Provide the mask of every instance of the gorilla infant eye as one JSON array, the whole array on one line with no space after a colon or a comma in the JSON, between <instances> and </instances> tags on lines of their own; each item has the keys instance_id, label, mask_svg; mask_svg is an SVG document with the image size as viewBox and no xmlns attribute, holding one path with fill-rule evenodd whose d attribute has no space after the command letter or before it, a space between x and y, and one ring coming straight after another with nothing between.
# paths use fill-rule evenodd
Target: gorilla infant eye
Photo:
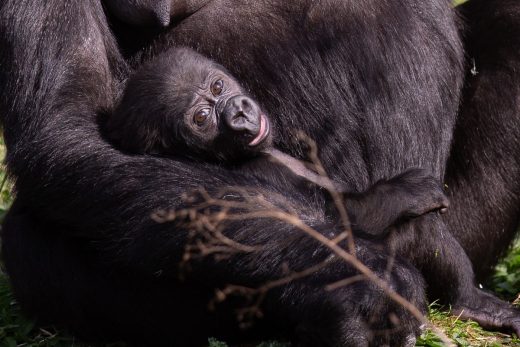
<instances>
[{"instance_id":1,"label":"gorilla infant eye","mask_svg":"<svg viewBox=\"0 0 520 347\"><path fill-rule=\"evenodd\" d=\"M211 91L214 96L219 96L222 92L224 85L224 83L222 79L219 79L213 83L211 87Z\"/></svg>"},{"instance_id":2,"label":"gorilla infant eye","mask_svg":"<svg viewBox=\"0 0 520 347\"><path fill-rule=\"evenodd\" d=\"M194 114L193 121L199 126L205 125L204 124L209 117L210 113L210 109L206 108L198 111Z\"/></svg>"}]
</instances>

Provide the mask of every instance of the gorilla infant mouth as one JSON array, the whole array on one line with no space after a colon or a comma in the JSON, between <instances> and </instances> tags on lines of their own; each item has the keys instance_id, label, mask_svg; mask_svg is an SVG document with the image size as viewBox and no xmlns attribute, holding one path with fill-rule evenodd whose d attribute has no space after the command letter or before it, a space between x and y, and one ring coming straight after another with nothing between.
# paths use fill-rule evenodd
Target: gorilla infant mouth
<instances>
[{"instance_id":1,"label":"gorilla infant mouth","mask_svg":"<svg viewBox=\"0 0 520 347\"><path fill-rule=\"evenodd\" d=\"M264 114L260 114L260 124L258 133L254 139L249 143L249 146L253 147L258 145L264 141L267 137L269 134L270 130L270 126L268 121L265 115Z\"/></svg>"}]
</instances>

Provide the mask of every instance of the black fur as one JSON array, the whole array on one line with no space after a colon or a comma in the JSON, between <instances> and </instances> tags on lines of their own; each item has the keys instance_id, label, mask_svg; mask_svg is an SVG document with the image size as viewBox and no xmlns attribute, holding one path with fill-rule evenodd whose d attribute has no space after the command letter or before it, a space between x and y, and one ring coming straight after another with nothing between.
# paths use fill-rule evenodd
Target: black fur
<instances>
[{"instance_id":1,"label":"black fur","mask_svg":"<svg viewBox=\"0 0 520 347\"><path fill-rule=\"evenodd\" d=\"M498 1L472 0L459 8L467 20L465 28L465 44L467 48L466 81L460 114L457 125L446 177L447 191L452 201L452 211L444 217L472 261L480 280L486 280L499 258L508 248L518 229L520 218L520 88L520 3L513 0Z\"/></svg>"},{"instance_id":2,"label":"black fur","mask_svg":"<svg viewBox=\"0 0 520 347\"><path fill-rule=\"evenodd\" d=\"M172 7L172 0L106 0L103 3L122 20L128 23L136 25L153 26L167 26L170 22Z\"/></svg>"},{"instance_id":3,"label":"black fur","mask_svg":"<svg viewBox=\"0 0 520 347\"><path fill-rule=\"evenodd\" d=\"M114 110L101 119L102 131L119 149L132 153L149 154L173 157L185 157L197 161L206 160L253 172L272 173L285 176L290 182L291 172L295 174L292 185L299 186L311 183L320 184L323 180L301 162L272 148L273 129L268 116L262 112L256 101L244 95L243 89L223 67L187 48L173 48L148 62L129 78L122 96ZM380 236L385 235L394 224L440 209L446 209L449 203L436 179L422 170L410 170L388 181L382 180L362 193L350 193L341 185L333 181L330 188L346 194L345 204L356 232ZM228 114L229 105L237 98L245 98L250 108L239 112L245 112L255 131L251 133L241 128L237 130L228 124L228 118L235 118L235 112ZM266 122L263 140L254 146L250 146L251 139L258 136L260 117ZM206 120L199 126L194 120L194 115L202 109L208 109ZM216 81L222 81L223 88L220 95L212 95L210 86ZM290 170L283 170L279 165L283 165Z\"/></svg>"},{"instance_id":4,"label":"black fur","mask_svg":"<svg viewBox=\"0 0 520 347\"><path fill-rule=\"evenodd\" d=\"M293 208L310 225L330 237L339 230L326 217L323 198L311 191L292 189L284 176L231 170L209 164L121 154L101 138L95 122L97 112L111 108L121 77L127 74L127 64L120 55L115 39L131 63L139 66L143 53L130 43L132 30L113 22L117 37L111 34L100 4L94 0L75 3L7 0L0 5L0 78L0 113L3 117L10 172L16 177L17 201L3 228L3 250L16 295L27 312L45 321L55 322L93 338L110 336L139 342L157 338L157 343L197 344L208 334L217 336L236 335L231 309L243 303L228 301L213 315L207 313L205 306L214 288L231 283L253 286L280 276L283 263L296 271L325 259L329 253L291 227L268 219L228 225L227 235L240 242L265 245L260 253L239 255L217 263L210 258L194 263L187 282L177 283L177 265L185 243L186 232L169 224L154 224L149 215L158 208L182 207L181 193L202 185L213 191L223 186L248 184L286 197L272 202ZM191 46L227 67L266 108L278 128L288 129L275 145L290 154L303 157L304 150L290 140L298 127L319 142L321 158L333 178L359 192L415 166L425 168L441 181L447 163L462 82L462 50L453 12L446 1L417 1L406 4L395 0L383 2L315 2L214 1L170 28L144 53L144 57L178 44ZM270 292L264 303L263 333L275 331L293 336L302 345L326 345L405 344L418 332L418 323L369 283L362 282L331 292L323 291L323 285L356 273L348 265L336 261L317 274ZM442 294L458 308L468 308L472 316L493 327L518 328L517 312L474 288L470 262L442 220L435 214L429 214L399 227L398 250L423 271L433 295ZM424 309L421 277L399 255L389 283L395 290ZM357 256L379 274L384 274L388 253L371 240L357 239ZM391 327L388 313L397 312L400 331L373 335L371 331Z\"/></svg>"},{"instance_id":5,"label":"black fur","mask_svg":"<svg viewBox=\"0 0 520 347\"><path fill-rule=\"evenodd\" d=\"M363 190L374 181L392 176L410 167L418 166L429 170L443 180L447 164L463 77L461 41L457 35L455 14L440 1L406 7L388 2L378 10L385 11L384 24L378 23L381 17L375 16L372 20L361 14L376 10L368 6L330 3L317 6L283 5L282 12L279 4L234 6L234 16L252 18L242 32L250 40L226 40L225 51L209 33L233 31L233 21L211 21L201 13L196 21L183 20L154 45L157 51L173 43L193 46L226 66L238 79L244 83L271 115L282 115L274 120L281 122L288 118L305 132L311 134L320 145L322 158L333 179L350 186L351 190ZM429 285L430 295L451 303L456 311L474 307L493 314L476 314L472 317L486 326L508 327L519 331L518 313L508 305L490 297L475 287L472 266L464 251L440 217L429 216L413 222L409 229L414 232L400 232L399 251L421 269ZM293 155L302 155L300 148L282 141L276 146ZM257 35L268 30L276 31L278 40L269 40L268 45ZM397 27L401 37L382 43L377 37L394 37L386 31ZM266 13L290 13L291 19L272 16L266 22L262 16ZM206 13L219 12L217 3L210 3ZM198 20L210 23L206 28L196 26ZM405 41L406 33L412 32L414 36ZM382 28L372 37L373 27ZM367 54L381 48L380 54ZM253 75L250 68L253 63L255 67ZM248 43L256 40L262 44ZM287 74L275 74L282 70Z\"/></svg>"}]
</instances>

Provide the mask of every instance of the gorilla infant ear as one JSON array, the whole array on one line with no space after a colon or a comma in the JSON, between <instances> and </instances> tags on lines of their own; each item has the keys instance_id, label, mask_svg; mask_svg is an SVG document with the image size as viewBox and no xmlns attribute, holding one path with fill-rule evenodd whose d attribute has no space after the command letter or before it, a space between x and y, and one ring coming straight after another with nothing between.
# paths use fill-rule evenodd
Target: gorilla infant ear
<instances>
[{"instance_id":1,"label":"gorilla infant ear","mask_svg":"<svg viewBox=\"0 0 520 347\"><path fill-rule=\"evenodd\" d=\"M255 100L248 96L236 80L221 66L190 49L184 48L175 48L166 52L144 65L129 80L120 102L106 124L106 134L122 149L130 152L166 155L180 155L208 160L231 161L253 157L271 146L272 134L270 121Z\"/></svg>"}]
</instances>

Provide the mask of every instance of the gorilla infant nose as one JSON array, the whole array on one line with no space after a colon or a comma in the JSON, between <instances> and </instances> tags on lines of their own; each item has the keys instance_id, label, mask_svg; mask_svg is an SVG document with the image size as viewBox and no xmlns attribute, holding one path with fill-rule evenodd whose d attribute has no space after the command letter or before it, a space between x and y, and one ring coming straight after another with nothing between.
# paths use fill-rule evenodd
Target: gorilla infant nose
<instances>
[{"instance_id":1,"label":"gorilla infant nose","mask_svg":"<svg viewBox=\"0 0 520 347\"><path fill-rule=\"evenodd\" d=\"M241 96L236 96L229 99L226 104L223 113L224 119L227 125L234 131L246 131L253 135L257 134L260 128L260 115L259 108L251 98L239 95Z\"/></svg>"},{"instance_id":2,"label":"gorilla infant nose","mask_svg":"<svg viewBox=\"0 0 520 347\"><path fill-rule=\"evenodd\" d=\"M256 102L247 96L239 95L231 98L227 101L222 114L227 125L231 130L239 132L246 132L254 137L248 146L257 146L265 140L269 134L270 128L268 120L262 113Z\"/></svg>"}]
</instances>

